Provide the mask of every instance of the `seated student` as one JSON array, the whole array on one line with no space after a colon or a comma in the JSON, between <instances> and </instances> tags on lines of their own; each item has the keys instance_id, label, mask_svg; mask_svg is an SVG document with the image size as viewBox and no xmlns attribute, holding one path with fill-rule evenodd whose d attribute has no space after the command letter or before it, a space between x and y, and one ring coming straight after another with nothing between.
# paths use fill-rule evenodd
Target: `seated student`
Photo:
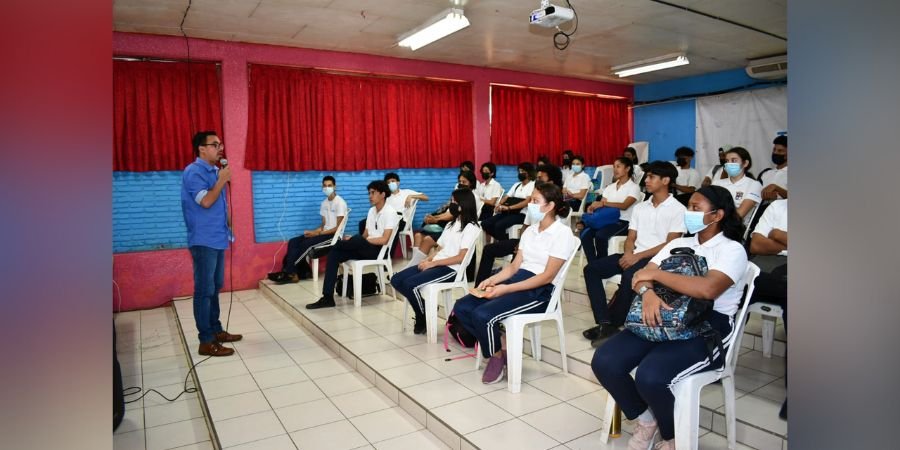
<instances>
[{"instance_id":1,"label":"seated student","mask_svg":"<svg viewBox=\"0 0 900 450\"><path fill-rule=\"evenodd\" d=\"M690 166L695 154L693 149L684 146L678 148L675 152L678 175L675 185L676 193L676 197L682 204L686 205L691 195L696 189L700 187L701 181L699 172Z\"/></svg>"},{"instance_id":2,"label":"seated student","mask_svg":"<svg viewBox=\"0 0 900 450\"><path fill-rule=\"evenodd\" d=\"M479 220L484 220L492 216L499 200L505 192L501 184L495 180L496 170L496 165L491 162L486 162L481 165L482 182L479 181L475 189L476 196L480 199L483 204L480 211Z\"/></svg>"},{"instance_id":3,"label":"seated student","mask_svg":"<svg viewBox=\"0 0 900 450\"><path fill-rule=\"evenodd\" d=\"M588 205L587 212L591 213L602 207L612 207L621 210L619 220L615 223L599 229L585 228L580 235L583 250L589 262L607 255L608 241L611 237L627 234L629 222L634 206L644 198L639 187L633 180L633 163L629 158L621 157L616 159L613 165L613 173L614 181L604 189L600 198Z\"/></svg>"},{"instance_id":4,"label":"seated student","mask_svg":"<svg viewBox=\"0 0 900 450\"><path fill-rule=\"evenodd\" d=\"M518 176L519 182L513 185L507 194L502 197L495 209L494 215L482 222L482 227L486 233L497 240L504 240L508 238L506 230L510 226L523 223L525 216L525 209L534 188L534 167L531 163L523 162L518 165Z\"/></svg>"},{"instance_id":5,"label":"seated student","mask_svg":"<svg viewBox=\"0 0 900 450\"><path fill-rule=\"evenodd\" d=\"M552 183L544 183L535 188L527 211L535 223L523 233L520 244L520 250L512 262L499 272L480 283L477 288L483 291L482 299L470 294L458 300L454 308L454 313L464 328L477 337L483 356L489 359L482 377L483 384L496 383L503 378L506 361L505 350L501 350L500 320L515 314L539 313L546 311L554 286L563 282L561 268L570 256L575 244L569 228L556 218L568 216L569 208L563 200L561 190Z\"/></svg>"},{"instance_id":6,"label":"seated student","mask_svg":"<svg viewBox=\"0 0 900 450\"><path fill-rule=\"evenodd\" d=\"M754 293L750 300L751 303L760 302L776 304L782 307L785 332L787 332L787 263L787 256L780 256L787 250L788 244L788 199L773 201L762 215L751 236L750 249L752 259L761 269L761 274L756 278ZM787 419L786 399L778 415L783 419Z\"/></svg>"},{"instance_id":7,"label":"seated student","mask_svg":"<svg viewBox=\"0 0 900 450\"><path fill-rule=\"evenodd\" d=\"M705 187L711 185L715 179L724 179L728 177L727 173L723 170L725 162L725 151L723 147L718 148L718 154L719 164L711 168L704 177L700 187Z\"/></svg>"},{"instance_id":8,"label":"seated student","mask_svg":"<svg viewBox=\"0 0 900 450\"><path fill-rule=\"evenodd\" d=\"M713 299L713 308L707 321L725 342L731 332L744 289L743 277L748 263L741 241L741 219L736 214L730 192L716 185L700 189L692 195L685 218L687 231L696 235L670 241L642 270L637 272L632 280L633 288L642 295L643 323L654 327L660 322L660 310L669 306L663 303L653 290L653 283L658 282L677 292L699 299ZM591 365L596 377L620 407L628 419L638 419L627 447L631 449L645 449L650 447L658 430L662 440L653 449L675 450L674 399L672 385L693 374L722 367L725 353L713 350L714 364L709 362L707 342L704 337L660 342L647 341L626 329L611 338L595 352ZM706 276L687 276L659 270L658 266L673 250L681 247L693 249L696 254L706 258L708 269ZM636 377L632 378L631 373L636 367Z\"/></svg>"},{"instance_id":9,"label":"seated student","mask_svg":"<svg viewBox=\"0 0 900 450\"><path fill-rule=\"evenodd\" d=\"M633 147L626 147L623 151L623 155L621 156L631 159L633 163L633 167L634 171L633 179L643 190L643 184L644 168L647 164L643 164L639 163L637 152Z\"/></svg>"},{"instance_id":10,"label":"seated student","mask_svg":"<svg viewBox=\"0 0 900 450\"><path fill-rule=\"evenodd\" d=\"M400 178L398 174L391 172L385 174L383 179L390 189L391 194L388 201L389 206L391 206L401 218L400 227L402 231L406 224L402 219L402 215L411 204L414 199L422 201L428 201L429 197L425 194L413 190L400 188ZM362 219L359 223L359 233L362 234L366 226L366 219Z\"/></svg>"},{"instance_id":11,"label":"seated student","mask_svg":"<svg viewBox=\"0 0 900 450\"><path fill-rule=\"evenodd\" d=\"M304 258L310 249L326 244L332 239L334 234L347 215L347 205L343 198L335 193L335 178L329 175L324 177L322 181L322 190L326 198L321 204L319 213L322 218L321 226L313 230L305 230L303 235L290 239L286 253L283 259L281 272L268 273L268 279L280 284L295 283L302 279L310 278L312 270ZM300 262L295 265L299 258Z\"/></svg>"},{"instance_id":12,"label":"seated student","mask_svg":"<svg viewBox=\"0 0 900 450\"><path fill-rule=\"evenodd\" d=\"M623 325L635 294L631 288L631 279L636 272L641 269L669 242L681 236L685 230L684 219L685 207L672 196L674 179L678 176L675 167L664 161L655 161L648 164L645 176L646 188L651 195L649 199L635 205L630 218L624 253L611 255L592 260L583 269L587 292L597 326L583 332L584 337L591 340L594 347L601 344L604 339L618 332L619 327ZM621 283L609 305L607 301L603 280L611 277L621 273Z\"/></svg>"},{"instance_id":13,"label":"seated student","mask_svg":"<svg viewBox=\"0 0 900 450\"><path fill-rule=\"evenodd\" d=\"M563 151L562 156L562 163L560 167L561 171L563 175L563 184L574 174L572 170L572 160L575 156L573 151L569 149Z\"/></svg>"},{"instance_id":14,"label":"seated student","mask_svg":"<svg viewBox=\"0 0 900 450\"><path fill-rule=\"evenodd\" d=\"M578 211L581 207L582 200L586 197L593 186L591 179L584 171L584 158L577 154L572 160L572 174L566 182L564 178L563 192L564 198L569 204L572 211Z\"/></svg>"},{"instance_id":15,"label":"seated student","mask_svg":"<svg viewBox=\"0 0 900 450\"><path fill-rule=\"evenodd\" d=\"M544 165L551 164L550 160L549 159L546 155L540 155L537 160L535 167L535 169L539 168Z\"/></svg>"},{"instance_id":16,"label":"seated student","mask_svg":"<svg viewBox=\"0 0 900 450\"><path fill-rule=\"evenodd\" d=\"M335 306L334 295L337 273L340 264L346 261L356 259L375 259L383 245L387 244L393 231L399 224L400 217L397 212L385 201L392 196L389 187L384 181L377 180L372 182L367 186L369 201L372 206L369 210L366 221L365 230L361 233L337 242L328 255L322 291L322 297L316 302L306 305L306 309L316 309Z\"/></svg>"},{"instance_id":17,"label":"seated student","mask_svg":"<svg viewBox=\"0 0 900 450\"><path fill-rule=\"evenodd\" d=\"M733 147L726 152L726 162L723 169L728 173L728 178L715 180L712 185L725 187L732 194L734 203L738 214L742 219L744 225L748 225L751 219L750 213L761 200L761 184L754 179L749 171L752 166L752 159L748 151L741 147Z\"/></svg>"},{"instance_id":18,"label":"seated student","mask_svg":"<svg viewBox=\"0 0 900 450\"><path fill-rule=\"evenodd\" d=\"M409 266L417 265L420 261L425 259L430 251L444 231L446 225L455 219L449 208L453 201L452 195L447 209L439 214L430 214L425 216L423 228L414 234L414 247L412 256ZM470 193L477 210L481 209L480 199L477 198L471 188L476 184L474 172L460 172L458 177L457 190L462 190ZM431 231L425 228L429 225L435 225L440 227L440 231Z\"/></svg>"},{"instance_id":19,"label":"seated student","mask_svg":"<svg viewBox=\"0 0 900 450\"><path fill-rule=\"evenodd\" d=\"M458 270L465 270L459 266L468 251L474 251L474 243L480 231L477 221L477 209L470 189L458 189L453 192L449 212L452 218L437 241L438 252L395 274L391 280L391 285L407 299L415 313L414 334L424 334L426 329L423 300L421 289L428 284L453 280Z\"/></svg>"},{"instance_id":20,"label":"seated student","mask_svg":"<svg viewBox=\"0 0 900 450\"><path fill-rule=\"evenodd\" d=\"M498 241L485 245L482 249L482 255L477 274L474 278L476 285L489 277L492 273L495 260L515 253L519 243L519 239L505 239L507 240ZM537 178L535 185L543 183L552 183L561 189L562 183L562 173L560 169L552 165L544 165L537 173ZM527 214L523 222L523 227L520 231L520 236L532 223L532 219Z\"/></svg>"},{"instance_id":21,"label":"seated student","mask_svg":"<svg viewBox=\"0 0 900 450\"><path fill-rule=\"evenodd\" d=\"M772 163L776 166L774 169L768 168L762 171L759 176L759 181L763 187L761 194L763 201L768 202L778 199L788 199L787 176L787 168L788 164L787 151L787 136L782 135L775 138L773 142L772 159Z\"/></svg>"},{"instance_id":22,"label":"seated student","mask_svg":"<svg viewBox=\"0 0 900 450\"><path fill-rule=\"evenodd\" d=\"M459 167L459 171L462 172L474 172L474 163L470 161L467 160L460 163ZM457 184L454 188L454 190L459 188L460 186Z\"/></svg>"}]
</instances>

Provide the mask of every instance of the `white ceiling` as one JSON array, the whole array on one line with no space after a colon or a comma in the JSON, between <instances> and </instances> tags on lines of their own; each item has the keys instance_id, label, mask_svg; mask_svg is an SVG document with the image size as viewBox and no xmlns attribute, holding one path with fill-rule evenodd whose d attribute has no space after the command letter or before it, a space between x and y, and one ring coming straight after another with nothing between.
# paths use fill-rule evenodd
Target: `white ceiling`
<instances>
[{"instance_id":1,"label":"white ceiling","mask_svg":"<svg viewBox=\"0 0 900 450\"><path fill-rule=\"evenodd\" d=\"M554 30L528 25L528 14L540 5L540 0L458 0L471 23L470 27L413 52L396 45L397 37L418 26L434 15L451 6L450 0L193 0L183 26L184 32L191 37L353 52L508 69L597 80L621 81L608 70L613 66L681 51L687 52L691 65L631 77L622 81L632 83L648 83L746 66L747 59L786 53L786 41L728 23L648 0L571 0L579 18L578 29L567 50L561 51L553 47L552 37ZM173 35L181 35L179 27L189 0L113 0L113 27L115 31ZM786 0L669 0L676 4L782 36L787 37ZM553 0L554 4L563 5L565 0Z\"/></svg>"}]
</instances>

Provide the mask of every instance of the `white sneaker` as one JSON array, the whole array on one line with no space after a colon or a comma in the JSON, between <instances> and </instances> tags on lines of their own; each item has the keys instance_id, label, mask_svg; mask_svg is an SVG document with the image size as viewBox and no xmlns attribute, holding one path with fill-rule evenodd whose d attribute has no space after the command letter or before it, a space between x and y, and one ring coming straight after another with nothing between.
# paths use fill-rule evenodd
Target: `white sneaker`
<instances>
[{"instance_id":1,"label":"white sneaker","mask_svg":"<svg viewBox=\"0 0 900 450\"><path fill-rule=\"evenodd\" d=\"M674 438L670 440L662 440L656 443L652 450L676 450L675 442Z\"/></svg>"},{"instance_id":2,"label":"white sneaker","mask_svg":"<svg viewBox=\"0 0 900 450\"><path fill-rule=\"evenodd\" d=\"M656 422L649 424L645 424L638 420L633 430L631 439L628 442L628 450L650 450L655 438L658 433L658 427Z\"/></svg>"}]
</instances>

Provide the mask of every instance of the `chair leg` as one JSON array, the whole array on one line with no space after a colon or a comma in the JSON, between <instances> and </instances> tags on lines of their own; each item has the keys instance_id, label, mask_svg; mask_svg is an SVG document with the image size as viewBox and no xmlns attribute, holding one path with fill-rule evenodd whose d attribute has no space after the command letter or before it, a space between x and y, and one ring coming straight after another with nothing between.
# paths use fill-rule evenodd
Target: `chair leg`
<instances>
[{"instance_id":1,"label":"chair leg","mask_svg":"<svg viewBox=\"0 0 900 450\"><path fill-rule=\"evenodd\" d=\"M616 403L612 396L607 391L607 398L603 422L602 429L601 427L600 441L605 444L608 443L612 429L612 425L614 420L614 415L617 413L616 408Z\"/></svg>"},{"instance_id":2,"label":"chair leg","mask_svg":"<svg viewBox=\"0 0 900 450\"><path fill-rule=\"evenodd\" d=\"M361 306L362 275L362 267L354 265L352 272L353 272L354 298L354 306L359 307Z\"/></svg>"},{"instance_id":3,"label":"chair leg","mask_svg":"<svg viewBox=\"0 0 900 450\"><path fill-rule=\"evenodd\" d=\"M348 270L348 266L342 264L343 280L342 288L342 292L341 296L346 299L348 299L347 294L349 278L348 280L349 273Z\"/></svg>"},{"instance_id":4,"label":"chair leg","mask_svg":"<svg viewBox=\"0 0 900 450\"><path fill-rule=\"evenodd\" d=\"M386 270L385 268L379 265L377 269L378 271L378 279L380 291L382 294L386 294L385 274Z\"/></svg>"},{"instance_id":5,"label":"chair leg","mask_svg":"<svg viewBox=\"0 0 900 450\"><path fill-rule=\"evenodd\" d=\"M407 241L407 235L402 232L401 231L400 238L400 242L399 242L403 259L407 259L407 247L406 249ZM387 256L390 257L390 255Z\"/></svg>"},{"instance_id":6,"label":"chair leg","mask_svg":"<svg viewBox=\"0 0 900 450\"><path fill-rule=\"evenodd\" d=\"M766 358L771 358L774 339L774 332L776 324L776 317L770 316L762 316L762 330L763 352L763 356Z\"/></svg>"},{"instance_id":7,"label":"chair leg","mask_svg":"<svg viewBox=\"0 0 900 450\"><path fill-rule=\"evenodd\" d=\"M475 358L475 370L479 370L480 369L483 357L478 347L478 343L476 343L475 348L476 357Z\"/></svg>"},{"instance_id":8,"label":"chair leg","mask_svg":"<svg viewBox=\"0 0 900 450\"><path fill-rule=\"evenodd\" d=\"M726 429L727 435L728 449L736 449L736 415L735 384L733 376L727 376L722 378L722 388L724 392Z\"/></svg>"},{"instance_id":9,"label":"chair leg","mask_svg":"<svg viewBox=\"0 0 900 450\"><path fill-rule=\"evenodd\" d=\"M408 315L410 306L408 301L404 301L404 307L403 318L401 322L401 332L405 332L407 330L408 322Z\"/></svg>"},{"instance_id":10,"label":"chair leg","mask_svg":"<svg viewBox=\"0 0 900 450\"><path fill-rule=\"evenodd\" d=\"M319 273L319 262L318 258L312 258L310 262L314 287L314 292L319 292L318 277Z\"/></svg>"},{"instance_id":11,"label":"chair leg","mask_svg":"<svg viewBox=\"0 0 900 450\"><path fill-rule=\"evenodd\" d=\"M561 359L561 366L563 373L568 373L567 364L567 358L565 336L565 332L562 320L556 320L557 329L559 340L559 351Z\"/></svg>"},{"instance_id":12,"label":"chair leg","mask_svg":"<svg viewBox=\"0 0 900 450\"><path fill-rule=\"evenodd\" d=\"M699 432L700 391L702 387L698 385L693 379L689 378L680 382L675 385L673 391L675 398L675 440L676 448L680 450L696 450L698 446Z\"/></svg>"},{"instance_id":13,"label":"chair leg","mask_svg":"<svg viewBox=\"0 0 900 450\"><path fill-rule=\"evenodd\" d=\"M507 368L508 390L512 393L519 393L521 389L524 328L523 326L506 327L507 363Z\"/></svg>"},{"instance_id":14,"label":"chair leg","mask_svg":"<svg viewBox=\"0 0 900 450\"><path fill-rule=\"evenodd\" d=\"M426 285L424 295L425 311L427 342L433 344L437 343L437 322L438 318L437 311L438 307L437 300L438 292L433 288Z\"/></svg>"},{"instance_id":15,"label":"chair leg","mask_svg":"<svg viewBox=\"0 0 900 450\"><path fill-rule=\"evenodd\" d=\"M532 356L535 361L541 361L541 322L531 323L531 338Z\"/></svg>"}]
</instances>

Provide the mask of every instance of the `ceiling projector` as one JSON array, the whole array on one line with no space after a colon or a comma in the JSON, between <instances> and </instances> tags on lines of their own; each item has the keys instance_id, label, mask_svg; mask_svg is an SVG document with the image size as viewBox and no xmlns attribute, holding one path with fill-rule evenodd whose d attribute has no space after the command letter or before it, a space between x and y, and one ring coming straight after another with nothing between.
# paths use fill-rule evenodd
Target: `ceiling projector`
<instances>
[{"instance_id":1,"label":"ceiling projector","mask_svg":"<svg viewBox=\"0 0 900 450\"><path fill-rule=\"evenodd\" d=\"M541 8L534 10L530 15L530 24L537 25L550 28L557 27L561 24L570 21L576 16L572 9L553 5L546 0L541 2Z\"/></svg>"}]
</instances>

